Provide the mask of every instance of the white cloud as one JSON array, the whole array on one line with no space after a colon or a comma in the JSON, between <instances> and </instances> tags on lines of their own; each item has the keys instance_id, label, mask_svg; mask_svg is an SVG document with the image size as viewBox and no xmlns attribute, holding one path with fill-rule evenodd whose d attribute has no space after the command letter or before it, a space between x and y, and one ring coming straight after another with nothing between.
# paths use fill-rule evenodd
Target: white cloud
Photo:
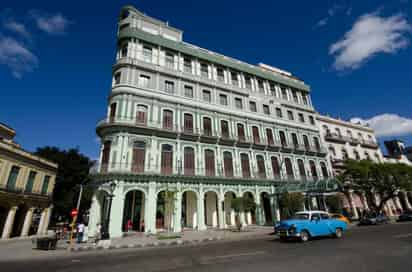
<instances>
[{"instance_id":1,"label":"white cloud","mask_svg":"<svg viewBox=\"0 0 412 272\"><path fill-rule=\"evenodd\" d=\"M31 35L24 25L15 21L11 20L10 21L4 22L4 27L9 30L14 32L17 33L25 38L30 39L31 37Z\"/></svg>"},{"instance_id":2,"label":"white cloud","mask_svg":"<svg viewBox=\"0 0 412 272\"><path fill-rule=\"evenodd\" d=\"M50 15L44 15L37 11L32 11L30 12L35 21L38 28L43 31L49 34L63 34L65 33L67 28L71 23L67 18L60 14Z\"/></svg>"},{"instance_id":3,"label":"white cloud","mask_svg":"<svg viewBox=\"0 0 412 272\"><path fill-rule=\"evenodd\" d=\"M316 23L315 27L320 27L325 26L328 22L328 18L326 18L328 17L324 18L320 20Z\"/></svg>"},{"instance_id":4,"label":"white cloud","mask_svg":"<svg viewBox=\"0 0 412 272\"><path fill-rule=\"evenodd\" d=\"M352 118L350 121L353 123L360 123L365 125L367 124L375 130L375 134L379 137L384 136L399 136L412 134L412 119L407 118L394 114L385 113L380 115L375 116L369 119L356 118Z\"/></svg>"},{"instance_id":5,"label":"white cloud","mask_svg":"<svg viewBox=\"0 0 412 272\"><path fill-rule=\"evenodd\" d=\"M23 73L32 71L38 64L38 58L29 50L25 46L14 39L10 37L0 37L0 64L8 66L11 71L13 76L17 78L21 78Z\"/></svg>"},{"instance_id":6,"label":"white cloud","mask_svg":"<svg viewBox=\"0 0 412 272\"><path fill-rule=\"evenodd\" d=\"M358 68L366 61L379 53L395 53L399 50L408 46L409 42L407 35L411 33L412 28L404 16L400 14L384 18L377 13L372 13L360 16L349 31L338 41L330 46L329 50L329 54L335 56L335 60L333 65L336 70L352 70Z\"/></svg>"}]
</instances>

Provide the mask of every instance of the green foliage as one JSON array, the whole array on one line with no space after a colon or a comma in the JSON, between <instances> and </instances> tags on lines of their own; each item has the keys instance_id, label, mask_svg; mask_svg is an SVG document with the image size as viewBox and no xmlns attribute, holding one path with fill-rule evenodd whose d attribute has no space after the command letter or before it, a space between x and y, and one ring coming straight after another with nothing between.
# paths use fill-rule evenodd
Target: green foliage
<instances>
[{"instance_id":1,"label":"green foliage","mask_svg":"<svg viewBox=\"0 0 412 272\"><path fill-rule=\"evenodd\" d=\"M239 231L241 230L242 226L240 220L240 214L243 210L245 212L254 211L256 208L256 204L252 198L246 195L245 196L236 198L232 198L231 203L231 208L235 211L236 215L236 225Z\"/></svg>"},{"instance_id":2,"label":"green foliage","mask_svg":"<svg viewBox=\"0 0 412 272\"><path fill-rule=\"evenodd\" d=\"M345 165L345 171L340 178L344 185L344 190L352 190L364 193L372 209L378 212L382 210L386 202L396 196L399 191L410 191L412 188L412 167L404 164L395 164L387 163L377 164L367 160L361 161L348 160ZM375 197L376 195L380 196L381 201L377 202Z\"/></svg>"},{"instance_id":3,"label":"green foliage","mask_svg":"<svg viewBox=\"0 0 412 272\"><path fill-rule=\"evenodd\" d=\"M341 213L342 211L342 198L340 194L335 194L337 195L330 195L326 197L326 203L330 213Z\"/></svg>"},{"instance_id":4,"label":"green foliage","mask_svg":"<svg viewBox=\"0 0 412 272\"><path fill-rule=\"evenodd\" d=\"M279 203L279 207L281 212L281 216L282 218L286 218L292 215L298 211L301 211L303 207L304 203L304 197L302 193L291 193L285 192L280 196Z\"/></svg>"},{"instance_id":5,"label":"green foliage","mask_svg":"<svg viewBox=\"0 0 412 272\"><path fill-rule=\"evenodd\" d=\"M89 170L92 165L92 161L86 156L80 153L78 149L74 149L62 150L57 147L51 147L47 146L36 149L35 154L39 156L52 161L58 164L58 169L55 186L53 194L53 201L54 205L53 214L53 219L56 219L60 217L64 220L70 218L70 210L76 205L79 191L78 184L86 184L90 181L89 174ZM85 187L80 208L80 214L90 207L92 195L92 188Z\"/></svg>"}]
</instances>

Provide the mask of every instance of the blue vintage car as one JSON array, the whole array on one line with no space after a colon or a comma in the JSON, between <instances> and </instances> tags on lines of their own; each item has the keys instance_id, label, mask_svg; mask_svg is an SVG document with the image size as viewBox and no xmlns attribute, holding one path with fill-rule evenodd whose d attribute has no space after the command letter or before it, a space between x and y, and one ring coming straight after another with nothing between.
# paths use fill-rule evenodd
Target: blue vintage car
<instances>
[{"instance_id":1,"label":"blue vintage car","mask_svg":"<svg viewBox=\"0 0 412 272\"><path fill-rule=\"evenodd\" d=\"M307 242L311 237L326 236L333 236L337 238L342 238L344 232L347 228L347 224L343 221L331 218L327 212L321 211L306 211L302 212L299 212L287 220L283 220L279 223L275 225L275 232L278 233L281 240L284 240L292 238L300 239L303 242Z\"/></svg>"}]
</instances>

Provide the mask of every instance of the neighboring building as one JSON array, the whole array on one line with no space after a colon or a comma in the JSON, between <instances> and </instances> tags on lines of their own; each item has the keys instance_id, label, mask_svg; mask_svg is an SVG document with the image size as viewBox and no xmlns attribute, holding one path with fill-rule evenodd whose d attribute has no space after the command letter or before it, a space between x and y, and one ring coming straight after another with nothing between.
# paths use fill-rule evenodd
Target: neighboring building
<instances>
[{"instance_id":1,"label":"neighboring building","mask_svg":"<svg viewBox=\"0 0 412 272\"><path fill-rule=\"evenodd\" d=\"M39 234L43 234L47 232L52 207L51 196L54 188L55 178L58 165L34 155L24 150L17 144L13 140L16 131L0 122L0 229L1 239Z\"/></svg>"},{"instance_id":2,"label":"neighboring building","mask_svg":"<svg viewBox=\"0 0 412 272\"><path fill-rule=\"evenodd\" d=\"M410 163L411 161L412 163L412 146L408 146L410 147L406 147L405 150L406 155Z\"/></svg>"},{"instance_id":3,"label":"neighboring building","mask_svg":"<svg viewBox=\"0 0 412 272\"><path fill-rule=\"evenodd\" d=\"M396 140L385 141L384 144L387 150L387 154L384 158L385 162L394 163L401 163L409 165L412 165L412 162L409 160L411 148L406 148L404 144L401 140L398 140L394 139Z\"/></svg>"},{"instance_id":4,"label":"neighboring building","mask_svg":"<svg viewBox=\"0 0 412 272\"><path fill-rule=\"evenodd\" d=\"M328 150L328 157L331 163L335 176L341 174L344 170L344 163L346 159L359 160L370 160L377 163L390 162L397 162L405 163L409 162L403 154L404 146L398 141L384 142L390 155L384 157L376 140L373 129L367 126L329 117L329 116L318 115L316 118L324 141ZM363 195L356 192L351 192L343 197L343 206L354 219L358 218L363 212L369 208L366 199ZM408 195L402 193L400 198L388 201L385 210L388 215L392 216L398 213L404 209L410 209L411 207Z\"/></svg>"},{"instance_id":5,"label":"neighboring building","mask_svg":"<svg viewBox=\"0 0 412 272\"><path fill-rule=\"evenodd\" d=\"M122 9L119 21L116 61L113 67L113 81L106 118L97 125L97 132L102 142L100 162L93 182L100 185L94 196L90 213L89 234L93 236L97 224L110 222L109 228L111 237L120 237L130 223L133 229L153 233L166 228L179 232L182 228L203 229L210 227L223 228L234 224L234 213L230 206L231 197L246 195L254 199L258 209L240 216L243 224L270 224L278 211L273 211L269 196L276 192L276 184L291 182L311 182L331 178L331 169L326 157L327 150L322 147L315 111L311 103L309 86L289 73L264 64L256 66L183 42L182 31L172 27L165 23L147 16L129 6ZM173 217L165 215L165 191L175 191ZM319 209L323 202L312 199L308 205Z\"/></svg>"}]
</instances>

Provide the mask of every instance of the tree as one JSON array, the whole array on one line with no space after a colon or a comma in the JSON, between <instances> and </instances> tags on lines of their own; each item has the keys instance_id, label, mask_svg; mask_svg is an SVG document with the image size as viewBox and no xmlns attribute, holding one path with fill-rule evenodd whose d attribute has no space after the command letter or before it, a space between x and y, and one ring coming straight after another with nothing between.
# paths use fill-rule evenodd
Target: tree
<instances>
[{"instance_id":1,"label":"tree","mask_svg":"<svg viewBox=\"0 0 412 272\"><path fill-rule=\"evenodd\" d=\"M304 197L302 193L292 193L284 192L280 197L279 201L279 205L281 212L281 216L282 218L286 218L294 214L298 211L302 210L304 203Z\"/></svg>"},{"instance_id":2,"label":"tree","mask_svg":"<svg viewBox=\"0 0 412 272\"><path fill-rule=\"evenodd\" d=\"M241 196L243 197L232 198L231 203L231 207L235 212L235 217L236 225L239 232L242 228L242 224L240 218L240 213L243 212L251 212L255 210L256 209L256 205L252 198L251 198L247 196Z\"/></svg>"},{"instance_id":3,"label":"tree","mask_svg":"<svg viewBox=\"0 0 412 272\"><path fill-rule=\"evenodd\" d=\"M339 194L332 195L328 195L325 200L328 208L329 212L334 213L341 213L342 211L342 198L341 193L337 193Z\"/></svg>"},{"instance_id":4,"label":"tree","mask_svg":"<svg viewBox=\"0 0 412 272\"><path fill-rule=\"evenodd\" d=\"M387 163L377 164L367 160L357 161L350 160L345 163L345 171L339 179L342 183L345 191L352 190L363 193L366 197L370 208L376 212L381 212L385 204L391 199L397 196L400 191L408 191L412 189L412 167L404 164L395 164Z\"/></svg>"},{"instance_id":5,"label":"tree","mask_svg":"<svg viewBox=\"0 0 412 272\"><path fill-rule=\"evenodd\" d=\"M78 149L74 149L62 150L57 147L46 146L46 147L37 148L35 154L58 164L58 168L53 196L53 202L54 206L53 211L53 221L59 218L65 220L70 217L70 210L76 205L79 189L78 184L86 184L90 181L89 174L89 170L93 163L88 157L80 153ZM92 195L92 189L85 187L83 192L80 210L80 214L84 213L90 206Z\"/></svg>"}]
</instances>

